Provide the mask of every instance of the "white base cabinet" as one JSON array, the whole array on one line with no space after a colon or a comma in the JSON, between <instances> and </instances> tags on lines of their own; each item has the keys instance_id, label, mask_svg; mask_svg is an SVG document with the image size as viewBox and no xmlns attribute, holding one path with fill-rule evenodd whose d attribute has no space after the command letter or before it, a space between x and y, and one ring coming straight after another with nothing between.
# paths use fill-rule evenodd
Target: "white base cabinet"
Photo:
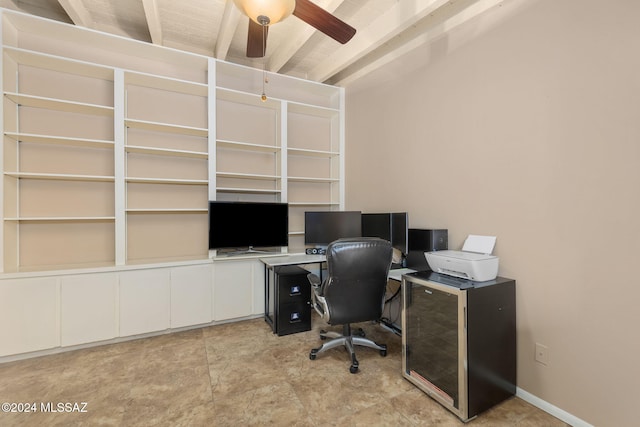
<instances>
[{"instance_id":1,"label":"white base cabinet","mask_svg":"<svg viewBox=\"0 0 640 427\"><path fill-rule=\"evenodd\" d=\"M118 271L61 272L56 275L29 277L0 278L0 323L5 326L0 330L0 363L30 353L34 356L66 348L114 342L119 339L168 332L172 330L256 317L264 315L264 265L256 257L217 262L209 260L189 265L172 265L131 267Z\"/></svg>"},{"instance_id":2,"label":"white base cabinet","mask_svg":"<svg viewBox=\"0 0 640 427\"><path fill-rule=\"evenodd\" d=\"M170 271L166 269L153 269L120 273L120 296L119 300L120 336L128 336L160 331L170 328Z\"/></svg>"},{"instance_id":3,"label":"white base cabinet","mask_svg":"<svg viewBox=\"0 0 640 427\"><path fill-rule=\"evenodd\" d=\"M117 309L118 277L116 273L104 273L102 274L82 274L70 276L63 276L60 280L60 326L61 346L71 346L96 341L100 341L112 339L118 336Z\"/></svg>"},{"instance_id":4,"label":"white base cabinet","mask_svg":"<svg viewBox=\"0 0 640 427\"><path fill-rule=\"evenodd\" d=\"M214 289L214 320L219 321L245 317L264 313L264 265L257 259L244 259L240 260L223 260L214 262L214 281L216 285Z\"/></svg>"},{"instance_id":5,"label":"white base cabinet","mask_svg":"<svg viewBox=\"0 0 640 427\"><path fill-rule=\"evenodd\" d=\"M58 287L56 278L29 278L7 280L0 282L0 299L3 308L0 312L0 355L5 355L30 352L36 350L56 347L60 345L58 295Z\"/></svg>"},{"instance_id":6,"label":"white base cabinet","mask_svg":"<svg viewBox=\"0 0 640 427\"><path fill-rule=\"evenodd\" d=\"M213 319L213 305L212 296L213 292L212 279L213 279L212 268L209 264L200 266L182 267L171 268L171 282L170 291L171 309L170 324L171 328L179 328L194 325L210 323Z\"/></svg>"}]
</instances>

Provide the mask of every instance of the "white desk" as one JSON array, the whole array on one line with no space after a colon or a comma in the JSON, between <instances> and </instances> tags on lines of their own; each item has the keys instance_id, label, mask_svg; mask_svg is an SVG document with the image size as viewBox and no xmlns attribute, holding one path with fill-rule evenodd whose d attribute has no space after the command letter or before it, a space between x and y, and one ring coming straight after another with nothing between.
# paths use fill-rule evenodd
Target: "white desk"
<instances>
[{"instance_id":1,"label":"white desk","mask_svg":"<svg viewBox=\"0 0 640 427\"><path fill-rule=\"evenodd\" d=\"M309 264L322 263L326 261L326 257L327 256L323 255L292 254L294 255L289 255L270 257L260 258L267 268L271 268L276 266L291 265L300 265Z\"/></svg>"},{"instance_id":2,"label":"white desk","mask_svg":"<svg viewBox=\"0 0 640 427\"><path fill-rule=\"evenodd\" d=\"M402 279L402 275L416 272L417 271L412 269L406 268L402 268L398 269L393 269L389 271L388 279L395 280L400 282Z\"/></svg>"},{"instance_id":3,"label":"white desk","mask_svg":"<svg viewBox=\"0 0 640 427\"><path fill-rule=\"evenodd\" d=\"M276 266L291 265L299 265L321 263L326 262L326 255L320 255L294 254L292 255L287 255L264 258L260 258L267 268L271 268ZM388 278L392 280L401 281L402 275L416 272L416 270L405 268L398 269L391 269L389 272Z\"/></svg>"}]
</instances>

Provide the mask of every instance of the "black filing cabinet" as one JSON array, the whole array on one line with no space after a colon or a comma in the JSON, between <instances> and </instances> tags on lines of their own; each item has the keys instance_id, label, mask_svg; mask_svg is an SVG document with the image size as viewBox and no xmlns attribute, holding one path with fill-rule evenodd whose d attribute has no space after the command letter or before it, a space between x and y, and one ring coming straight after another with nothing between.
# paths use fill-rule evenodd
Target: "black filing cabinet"
<instances>
[{"instance_id":1,"label":"black filing cabinet","mask_svg":"<svg viewBox=\"0 0 640 427\"><path fill-rule=\"evenodd\" d=\"M455 414L465 422L515 394L516 388L516 328L515 281L499 277L494 280L485 282L475 282L430 272L423 272L404 275L402 284L403 304L403 376Z\"/></svg>"},{"instance_id":2,"label":"black filing cabinet","mask_svg":"<svg viewBox=\"0 0 640 427\"><path fill-rule=\"evenodd\" d=\"M268 310L265 314L265 320L271 325L273 332L281 336L311 330L311 286L307 278L308 271L298 266L277 266L267 272L270 276L268 280L267 299Z\"/></svg>"}]
</instances>

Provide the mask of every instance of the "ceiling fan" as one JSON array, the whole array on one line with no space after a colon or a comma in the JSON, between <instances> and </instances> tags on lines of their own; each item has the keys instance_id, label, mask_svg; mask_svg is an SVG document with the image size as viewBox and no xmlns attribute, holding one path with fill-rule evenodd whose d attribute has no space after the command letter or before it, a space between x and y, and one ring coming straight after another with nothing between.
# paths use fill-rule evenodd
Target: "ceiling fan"
<instances>
[{"instance_id":1,"label":"ceiling fan","mask_svg":"<svg viewBox=\"0 0 640 427\"><path fill-rule=\"evenodd\" d=\"M265 56L268 26L277 23L292 14L313 27L343 44L347 43L356 34L356 29L352 27L315 4L308 0L233 0L237 7L250 18L247 43L247 57L258 58Z\"/></svg>"}]
</instances>

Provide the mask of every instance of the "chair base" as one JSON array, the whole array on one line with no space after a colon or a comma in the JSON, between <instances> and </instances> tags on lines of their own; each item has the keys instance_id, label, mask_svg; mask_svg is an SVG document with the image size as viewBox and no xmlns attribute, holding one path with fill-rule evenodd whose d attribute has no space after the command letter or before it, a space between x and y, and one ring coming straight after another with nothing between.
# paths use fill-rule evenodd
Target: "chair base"
<instances>
[{"instance_id":1,"label":"chair base","mask_svg":"<svg viewBox=\"0 0 640 427\"><path fill-rule=\"evenodd\" d=\"M323 344L321 347L312 349L309 356L311 360L315 360L317 355L335 347L344 346L350 354L351 360L350 373L357 373L359 367L359 363L356 357L355 352L354 345L358 345L373 348L380 351L381 356L385 357L387 354L387 346L384 344L379 344L371 340L364 337L364 332L360 329L357 335L352 334L350 325L343 325L343 335L336 332L331 332L321 331L320 335L321 339L332 338L331 340Z\"/></svg>"}]
</instances>

